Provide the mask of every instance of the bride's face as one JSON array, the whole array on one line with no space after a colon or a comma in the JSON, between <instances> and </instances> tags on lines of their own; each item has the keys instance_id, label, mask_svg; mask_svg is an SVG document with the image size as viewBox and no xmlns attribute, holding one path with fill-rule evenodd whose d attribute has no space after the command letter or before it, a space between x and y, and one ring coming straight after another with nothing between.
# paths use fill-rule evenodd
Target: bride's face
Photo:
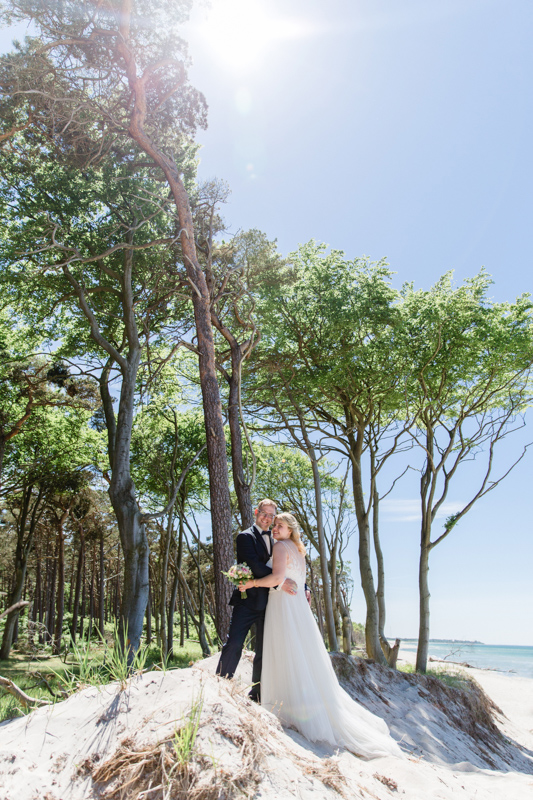
<instances>
[{"instance_id":1,"label":"bride's face","mask_svg":"<svg viewBox=\"0 0 533 800\"><path fill-rule=\"evenodd\" d=\"M291 535L291 531L287 523L277 518L275 518L272 530L272 535L274 539L278 540L282 540L289 539Z\"/></svg>"}]
</instances>

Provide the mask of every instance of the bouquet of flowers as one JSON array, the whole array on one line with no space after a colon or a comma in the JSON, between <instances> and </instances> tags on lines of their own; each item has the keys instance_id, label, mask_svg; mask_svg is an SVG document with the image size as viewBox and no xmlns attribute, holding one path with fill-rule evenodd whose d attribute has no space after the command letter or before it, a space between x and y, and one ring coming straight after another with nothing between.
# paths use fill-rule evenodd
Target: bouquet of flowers
<instances>
[{"instance_id":1,"label":"bouquet of flowers","mask_svg":"<svg viewBox=\"0 0 533 800\"><path fill-rule=\"evenodd\" d=\"M253 574L250 568L244 564L235 564L226 572L222 572L234 586L238 586L238 585L254 578ZM243 591L241 595L244 600L247 596L247 592Z\"/></svg>"}]
</instances>

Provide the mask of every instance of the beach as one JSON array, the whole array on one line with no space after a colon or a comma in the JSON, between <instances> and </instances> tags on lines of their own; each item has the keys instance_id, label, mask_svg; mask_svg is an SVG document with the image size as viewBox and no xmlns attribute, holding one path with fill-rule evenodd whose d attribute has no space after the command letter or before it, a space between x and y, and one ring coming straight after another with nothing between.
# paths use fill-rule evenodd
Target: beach
<instances>
[{"instance_id":1,"label":"beach","mask_svg":"<svg viewBox=\"0 0 533 800\"><path fill-rule=\"evenodd\" d=\"M482 719L472 722L451 691L437 681L406 675L336 653L331 659L345 689L368 709L384 718L403 751L403 758L388 757L365 761L348 752L309 742L294 730L283 729L275 716L246 699L251 676L251 654L242 659L236 679L229 681L215 677L216 655L187 669L151 672L134 677L124 686L89 687L53 707L41 708L26 717L0 724L0 800L77 800L109 796L120 777L103 784L95 783L103 765L122 763L125 758L145 760L147 749L152 752L190 717L191 703L201 697L201 715L191 772L197 797L246 797L315 800L326 798L372 798L380 800L397 796L409 800L529 800L533 795L533 680L480 670L467 670L497 706L494 728ZM159 797L150 791L141 798Z\"/></svg>"},{"instance_id":2,"label":"beach","mask_svg":"<svg viewBox=\"0 0 533 800\"><path fill-rule=\"evenodd\" d=\"M428 669L443 670L452 674L465 674L476 680L493 702L500 708L503 713L500 724L505 733L533 752L533 679L527 678L489 669L479 669L467 667L444 660L432 659L428 665ZM406 653L401 650L397 665L408 664L415 665L416 653Z\"/></svg>"}]
</instances>

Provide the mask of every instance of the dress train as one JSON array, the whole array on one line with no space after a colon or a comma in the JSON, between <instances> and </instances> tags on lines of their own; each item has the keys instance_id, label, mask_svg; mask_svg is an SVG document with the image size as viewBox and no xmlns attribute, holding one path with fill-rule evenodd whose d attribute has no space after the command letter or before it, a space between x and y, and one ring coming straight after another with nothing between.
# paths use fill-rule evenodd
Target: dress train
<instances>
[{"instance_id":1,"label":"dress train","mask_svg":"<svg viewBox=\"0 0 533 800\"><path fill-rule=\"evenodd\" d=\"M384 721L361 706L346 693L339 684L315 620L304 594L305 560L292 541L282 540L274 545L287 548L287 568L285 577L295 580L298 586L298 594L291 596L282 591L270 590L265 619L263 658L261 685L261 704L278 716L283 725L295 728L309 740L345 748L366 759L389 755L402 756L401 750L390 735L388 727Z\"/></svg>"}]
</instances>

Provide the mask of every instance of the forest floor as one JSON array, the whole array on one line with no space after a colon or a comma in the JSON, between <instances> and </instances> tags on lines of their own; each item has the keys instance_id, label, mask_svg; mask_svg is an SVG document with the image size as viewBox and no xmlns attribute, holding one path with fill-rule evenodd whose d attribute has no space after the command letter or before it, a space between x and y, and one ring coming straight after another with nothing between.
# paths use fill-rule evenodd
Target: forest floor
<instances>
[{"instance_id":1,"label":"forest floor","mask_svg":"<svg viewBox=\"0 0 533 800\"><path fill-rule=\"evenodd\" d=\"M144 672L124 682L82 689L65 701L0 724L0 800L94 800L99 799L158 800L164 796L194 800L228 800L232 798L327 800L334 798L432 800L527 800L533 795L533 680L468 669L454 675L459 686L450 686L434 677L398 672L361 659L332 654L332 661L342 686L365 707L385 719L405 758L388 757L366 762L348 753L307 741L294 730L282 728L275 717L246 698L251 676L251 654L242 659L236 679L229 681L215 677L217 654L188 668Z\"/></svg>"}]
</instances>

